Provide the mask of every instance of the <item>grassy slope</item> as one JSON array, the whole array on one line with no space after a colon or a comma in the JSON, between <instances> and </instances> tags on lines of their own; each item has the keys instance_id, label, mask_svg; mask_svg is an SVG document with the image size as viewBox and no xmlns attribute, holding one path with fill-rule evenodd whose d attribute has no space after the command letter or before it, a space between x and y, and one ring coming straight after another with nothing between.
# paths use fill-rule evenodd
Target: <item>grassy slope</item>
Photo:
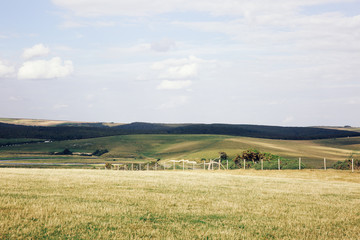
<instances>
[{"instance_id":1,"label":"grassy slope","mask_svg":"<svg viewBox=\"0 0 360 240\"><path fill-rule=\"evenodd\" d=\"M33 119L13 118L0 118L0 122L10 124L20 125L29 126L43 126L47 127L50 126L69 125L73 125L75 126L83 124L88 124L97 123L95 122L83 122L75 121L57 120L53 120ZM109 122L107 123L102 123L106 126L110 126L111 127L116 126L123 125L123 123L117 123Z\"/></svg>"},{"instance_id":2,"label":"grassy slope","mask_svg":"<svg viewBox=\"0 0 360 240\"><path fill-rule=\"evenodd\" d=\"M232 158L246 149L255 148L261 151L276 154L286 158L296 159L302 156L303 162L312 167L322 167L324 156L329 162L329 167L334 161L343 160L353 152L359 152L360 148L360 137L322 140L300 141L261 139L255 138L225 136L217 135L127 135L89 139L36 144L31 144L19 146L0 148L0 157L24 156L45 155L49 152L56 151L61 151L65 148L69 148L72 152L92 152L98 149L108 149L109 153L104 155L104 157L111 158L143 158L179 159L200 160L204 158L208 159L217 157L220 151L225 151Z\"/></svg>"},{"instance_id":3,"label":"grassy slope","mask_svg":"<svg viewBox=\"0 0 360 240\"><path fill-rule=\"evenodd\" d=\"M0 239L7 239L228 239L358 239L360 223L360 209L356 206L360 205L360 174L341 171L257 171L205 172L201 171L189 172L176 171L158 172L139 172L79 170L0 169Z\"/></svg>"},{"instance_id":4,"label":"grassy slope","mask_svg":"<svg viewBox=\"0 0 360 240\"><path fill-rule=\"evenodd\" d=\"M53 120L46 120L34 119L8 118L0 118L0 122L11 124L23 125L30 126L54 126L60 124L62 124L67 122L69 121Z\"/></svg>"}]
</instances>

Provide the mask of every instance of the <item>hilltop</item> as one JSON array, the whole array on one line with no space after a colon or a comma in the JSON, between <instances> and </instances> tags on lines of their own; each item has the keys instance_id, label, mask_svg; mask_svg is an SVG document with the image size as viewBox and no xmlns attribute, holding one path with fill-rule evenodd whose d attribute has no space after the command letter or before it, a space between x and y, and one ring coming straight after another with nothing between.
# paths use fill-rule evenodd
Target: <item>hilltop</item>
<instances>
[{"instance_id":1,"label":"hilltop","mask_svg":"<svg viewBox=\"0 0 360 240\"><path fill-rule=\"evenodd\" d=\"M82 139L108 136L141 134L205 134L224 135L248 137L272 139L299 140L325 139L360 136L360 132L346 128L342 129L336 128L312 127L291 127L273 126L240 124L172 124L154 123L136 122L127 124L123 124L96 122L78 122L22 119L0 119L0 138L30 138L54 140Z\"/></svg>"}]
</instances>

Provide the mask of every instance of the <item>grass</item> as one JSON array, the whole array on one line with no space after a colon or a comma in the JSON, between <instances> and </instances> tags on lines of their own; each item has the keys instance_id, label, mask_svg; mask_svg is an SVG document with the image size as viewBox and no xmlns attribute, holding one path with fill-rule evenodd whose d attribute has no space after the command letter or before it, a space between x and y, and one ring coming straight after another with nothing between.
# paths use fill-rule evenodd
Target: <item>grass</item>
<instances>
[{"instance_id":1,"label":"grass","mask_svg":"<svg viewBox=\"0 0 360 240\"><path fill-rule=\"evenodd\" d=\"M343 161L353 152L359 152L360 148L360 137L344 138L321 140L304 140L300 141L292 140L281 140L226 136L222 135L127 135L123 136L117 136L67 141L62 141L46 143L29 144L18 146L0 147L0 158L30 158L37 157L50 158L48 152L58 152L68 148L74 152L85 152L89 153L93 152L97 149L108 149L110 152L101 157L104 159L115 159L119 160L124 159L155 159L159 158L163 160L170 159L186 159L199 161L204 158L209 159L218 157L220 151L225 151L231 159L243 151L250 148L255 148L263 152L269 152L280 156L284 158L295 159L302 158L302 162L308 167L313 168L321 168L323 165L323 158L327 159L328 167L332 166L336 161ZM93 159L86 159L74 157L76 161L92 163Z\"/></svg>"},{"instance_id":2,"label":"grass","mask_svg":"<svg viewBox=\"0 0 360 240\"><path fill-rule=\"evenodd\" d=\"M0 169L0 239L157 239L358 239L358 230L360 226L360 173L351 173L347 171L250 171L177 171L147 172L84 170L18 169Z\"/></svg>"},{"instance_id":3,"label":"grass","mask_svg":"<svg viewBox=\"0 0 360 240\"><path fill-rule=\"evenodd\" d=\"M23 125L34 126L52 126L68 122L68 121L47 120L33 119L29 119L5 118L0 118L0 122L11 124Z\"/></svg>"},{"instance_id":4,"label":"grass","mask_svg":"<svg viewBox=\"0 0 360 240\"><path fill-rule=\"evenodd\" d=\"M20 138L6 139L0 138L0 145L13 144L23 143L38 142L43 141L45 140L39 139L24 138Z\"/></svg>"}]
</instances>

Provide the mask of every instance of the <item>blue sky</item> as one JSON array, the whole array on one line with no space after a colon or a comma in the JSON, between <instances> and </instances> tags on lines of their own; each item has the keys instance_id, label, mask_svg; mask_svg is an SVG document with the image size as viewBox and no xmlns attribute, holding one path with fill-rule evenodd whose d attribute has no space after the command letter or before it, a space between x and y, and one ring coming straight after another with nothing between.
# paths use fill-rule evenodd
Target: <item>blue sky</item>
<instances>
[{"instance_id":1,"label":"blue sky","mask_svg":"<svg viewBox=\"0 0 360 240\"><path fill-rule=\"evenodd\" d=\"M34 1L15 0L0 2L0 117L10 117L86 121L131 122L135 121L166 122L242 123L291 126L342 125L360 126L360 0L304 0L300 1L278 0L273 1L261 0L254 1L242 0L200 0L196 1L180 0L87 0L40 0Z\"/></svg>"}]
</instances>

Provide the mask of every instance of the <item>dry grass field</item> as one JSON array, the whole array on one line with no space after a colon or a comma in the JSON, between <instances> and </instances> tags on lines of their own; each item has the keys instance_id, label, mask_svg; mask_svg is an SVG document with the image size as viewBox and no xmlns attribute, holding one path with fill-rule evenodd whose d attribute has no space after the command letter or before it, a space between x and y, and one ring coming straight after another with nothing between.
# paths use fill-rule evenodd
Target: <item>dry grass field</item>
<instances>
[{"instance_id":1,"label":"dry grass field","mask_svg":"<svg viewBox=\"0 0 360 240\"><path fill-rule=\"evenodd\" d=\"M86 122L73 121L59 120L52 120L38 119L34 119L14 118L0 118L0 122L4 123L20 125L29 126L55 126L63 124L75 124L88 123ZM122 123L116 123L111 122L107 123L104 123L104 125L109 126L115 126L122 125ZM94 123L96 122L91 122Z\"/></svg>"},{"instance_id":2,"label":"dry grass field","mask_svg":"<svg viewBox=\"0 0 360 240\"><path fill-rule=\"evenodd\" d=\"M220 171L128 171L67 169L0 169L0 239L359 239L360 215L360 172L311 170L295 171L256 171L250 170Z\"/></svg>"}]
</instances>

